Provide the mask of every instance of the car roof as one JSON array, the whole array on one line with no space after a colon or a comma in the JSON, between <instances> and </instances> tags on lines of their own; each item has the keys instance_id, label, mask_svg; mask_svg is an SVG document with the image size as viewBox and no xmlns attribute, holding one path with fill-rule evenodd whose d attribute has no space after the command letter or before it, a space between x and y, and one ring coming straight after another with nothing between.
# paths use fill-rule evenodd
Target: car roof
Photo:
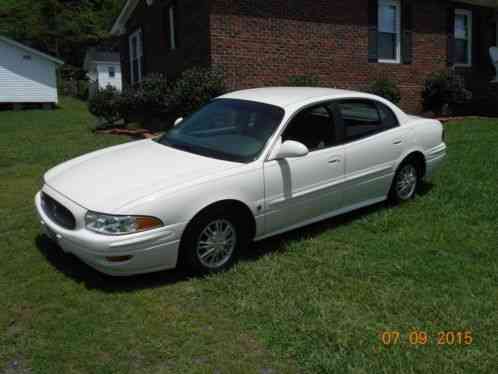
<instances>
[{"instance_id":1,"label":"car roof","mask_svg":"<svg viewBox=\"0 0 498 374\"><path fill-rule=\"evenodd\" d=\"M265 88L256 88L232 92L222 96L219 98L228 99L234 99L254 101L284 107L314 99L323 98L330 99L348 97L359 97L365 95L361 93L353 91L328 88L306 87L267 87Z\"/></svg>"}]
</instances>

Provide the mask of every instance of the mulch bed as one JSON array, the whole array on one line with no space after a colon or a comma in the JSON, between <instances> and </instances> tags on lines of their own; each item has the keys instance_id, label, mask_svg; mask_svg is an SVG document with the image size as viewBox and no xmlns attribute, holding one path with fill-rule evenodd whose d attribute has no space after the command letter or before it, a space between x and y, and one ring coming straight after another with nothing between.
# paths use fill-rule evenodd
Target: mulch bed
<instances>
[{"instance_id":1,"label":"mulch bed","mask_svg":"<svg viewBox=\"0 0 498 374\"><path fill-rule=\"evenodd\" d=\"M444 124L450 122L457 121L461 121L465 120L469 118L480 118L478 117L471 117L461 116L459 117L446 117L434 118L436 119L440 121L440 122Z\"/></svg>"},{"instance_id":2,"label":"mulch bed","mask_svg":"<svg viewBox=\"0 0 498 374\"><path fill-rule=\"evenodd\" d=\"M496 118L494 117L479 116L475 115L470 115L472 116L459 116L449 117L451 116L445 117L436 117L435 119L439 120L441 123L445 124L449 122L461 122L469 119L480 120L489 120L493 119L496 120Z\"/></svg>"},{"instance_id":3,"label":"mulch bed","mask_svg":"<svg viewBox=\"0 0 498 374\"><path fill-rule=\"evenodd\" d=\"M115 128L109 128L111 129L100 130L96 130L95 133L99 134L103 134L122 135L140 139L146 139L156 137L158 134L145 129L135 129Z\"/></svg>"}]
</instances>

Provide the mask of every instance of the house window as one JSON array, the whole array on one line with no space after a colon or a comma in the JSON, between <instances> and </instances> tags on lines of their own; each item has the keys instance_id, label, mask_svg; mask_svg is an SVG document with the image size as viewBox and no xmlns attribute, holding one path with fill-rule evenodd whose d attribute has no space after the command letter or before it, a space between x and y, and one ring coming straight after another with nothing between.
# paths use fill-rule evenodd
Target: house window
<instances>
[{"instance_id":1,"label":"house window","mask_svg":"<svg viewBox=\"0 0 498 374\"><path fill-rule=\"evenodd\" d=\"M130 35L129 39L130 59L130 80L132 84L136 83L141 81L143 76L143 45L142 34L141 30L139 30Z\"/></svg>"},{"instance_id":2,"label":"house window","mask_svg":"<svg viewBox=\"0 0 498 374\"><path fill-rule=\"evenodd\" d=\"M455 65L466 66L471 66L472 62L472 12L468 10L456 9L455 12L455 28L454 32L455 40Z\"/></svg>"},{"instance_id":3,"label":"house window","mask_svg":"<svg viewBox=\"0 0 498 374\"><path fill-rule=\"evenodd\" d=\"M174 50L178 48L177 29L177 21L176 14L177 10L174 1L168 6L166 7L164 15L165 21L164 23L165 27L165 36L170 50Z\"/></svg>"},{"instance_id":4,"label":"house window","mask_svg":"<svg viewBox=\"0 0 498 374\"><path fill-rule=\"evenodd\" d=\"M113 66L109 67L108 66L108 70L109 78L115 78L115 67L111 67Z\"/></svg>"},{"instance_id":5,"label":"house window","mask_svg":"<svg viewBox=\"0 0 498 374\"><path fill-rule=\"evenodd\" d=\"M378 52L379 62L398 63L400 62L401 50L401 37L400 33L401 23L401 9L400 2L396 0L379 0L378 7Z\"/></svg>"}]
</instances>

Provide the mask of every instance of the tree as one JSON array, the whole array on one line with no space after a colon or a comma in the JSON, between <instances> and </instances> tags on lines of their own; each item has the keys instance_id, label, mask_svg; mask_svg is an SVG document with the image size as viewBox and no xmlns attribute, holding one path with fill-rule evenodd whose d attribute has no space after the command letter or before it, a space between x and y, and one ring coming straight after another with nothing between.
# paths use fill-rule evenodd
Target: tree
<instances>
[{"instance_id":1,"label":"tree","mask_svg":"<svg viewBox=\"0 0 498 374\"><path fill-rule=\"evenodd\" d=\"M82 66L85 53L88 47L98 44L111 38L109 32L113 22L118 16L125 0L0 0L0 33L60 58L70 65L78 67Z\"/></svg>"}]
</instances>

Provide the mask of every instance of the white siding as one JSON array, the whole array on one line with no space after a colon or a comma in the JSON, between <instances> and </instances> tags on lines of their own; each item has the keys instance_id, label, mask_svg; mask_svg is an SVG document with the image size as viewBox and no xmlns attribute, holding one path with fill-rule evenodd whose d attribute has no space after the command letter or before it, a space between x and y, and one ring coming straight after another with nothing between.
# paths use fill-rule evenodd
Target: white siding
<instances>
[{"instance_id":1,"label":"white siding","mask_svg":"<svg viewBox=\"0 0 498 374\"><path fill-rule=\"evenodd\" d=\"M58 103L56 69L57 65L53 62L37 55L0 40L0 103Z\"/></svg>"},{"instance_id":2,"label":"white siding","mask_svg":"<svg viewBox=\"0 0 498 374\"><path fill-rule=\"evenodd\" d=\"M98 75L99 88L103 89L110 85L114 87L120 91L122 90L122 80L121 69L120 64L101 64L99 63L97 67ZM115 69L115 75L113 79L109 75L109 68L112 67Z\"/></svg>"}]
</instances>

